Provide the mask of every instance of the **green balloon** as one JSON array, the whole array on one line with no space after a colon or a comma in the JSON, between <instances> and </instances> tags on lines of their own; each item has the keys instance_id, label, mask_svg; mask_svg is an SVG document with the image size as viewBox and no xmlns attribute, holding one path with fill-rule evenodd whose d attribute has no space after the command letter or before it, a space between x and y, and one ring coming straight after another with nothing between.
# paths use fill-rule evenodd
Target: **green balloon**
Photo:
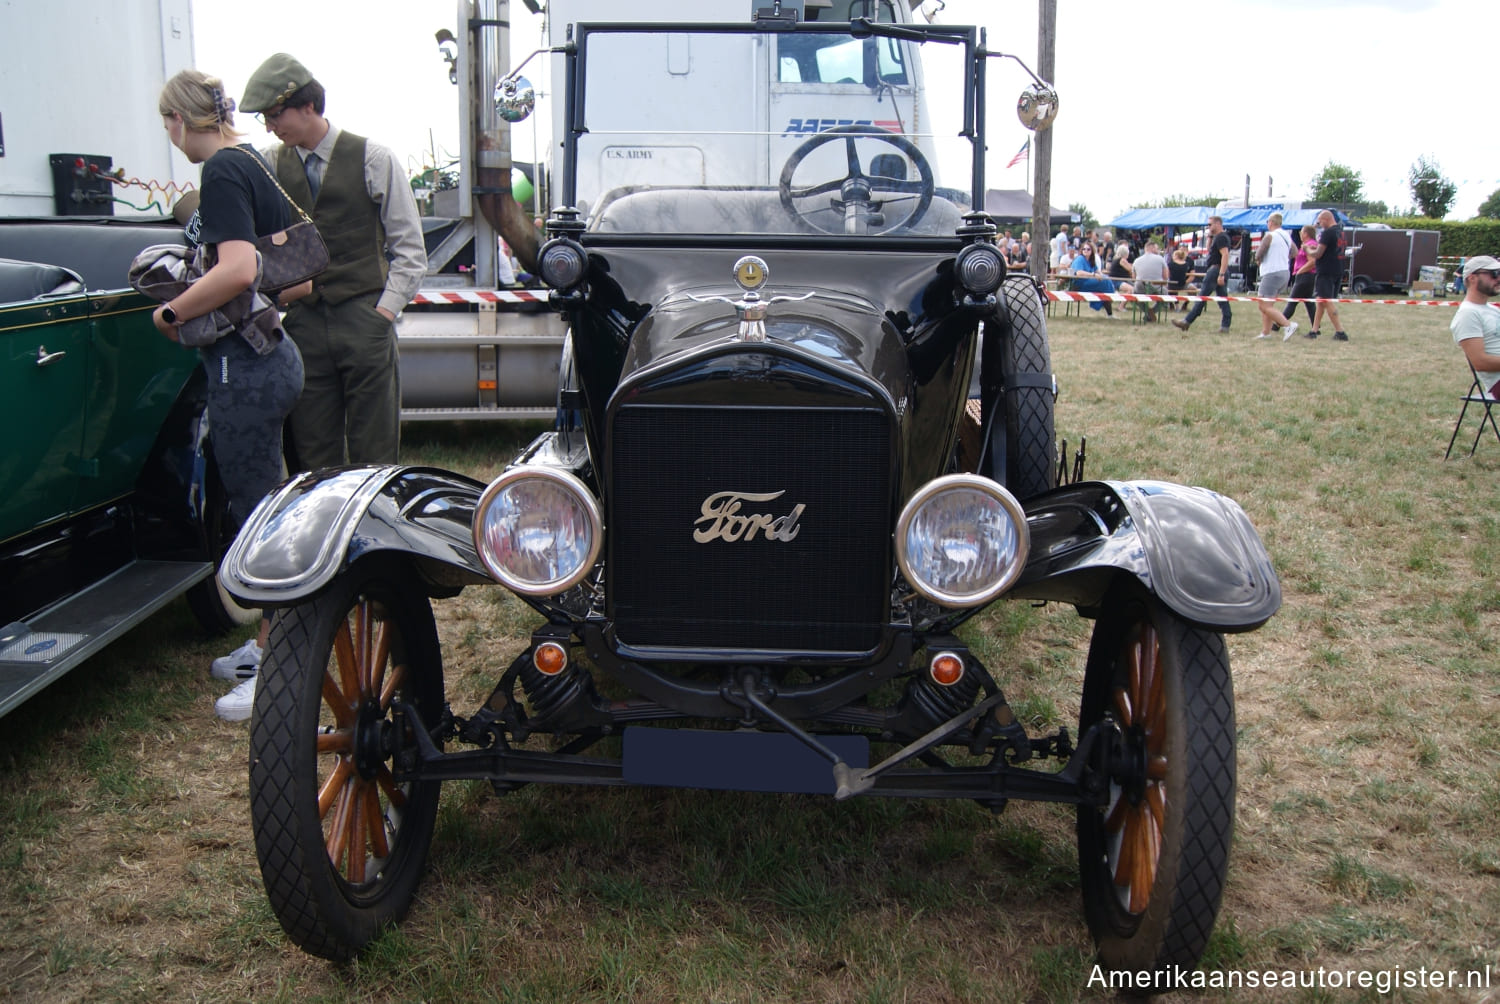
<instances>
[{"instance_id":1,"label":"green balloon","mask_svg":"<svg viewBox=\"0 0 1500 1004\"><path fill-rule=\"evenodd\" d=\"M520 169L513 167L511 172L512 194L515 201L519 204L526 204L531 200L534 194L534 187L532 183Z\"/></svg>"}]
</instances>

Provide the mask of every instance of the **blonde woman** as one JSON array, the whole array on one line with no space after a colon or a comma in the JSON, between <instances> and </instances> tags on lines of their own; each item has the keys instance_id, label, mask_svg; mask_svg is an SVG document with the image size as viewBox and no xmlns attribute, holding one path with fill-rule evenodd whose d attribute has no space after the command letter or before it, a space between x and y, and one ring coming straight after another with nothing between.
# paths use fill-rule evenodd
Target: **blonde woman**
<instances>
[{"instance_id":1,"label":"blonde woman","mask_svg":"<svg viewBox=\"0 0 1500 1004\"><path fill-rule=\"evenodd\" d=\"M1135 271L1130 258L1130 245L1123 241L1116 245L1114 255L1109 263L1108 275L1112 280L1116 280L1117 291L1123 294L1130 294L1134 292L1133 284L1129 281L1135 279Z\"/></svg>"},{"instance_id":2,"label":"blonde woman","mask_svg":"<svg viewBox=\"0 0 1500 1004\"><path fill-rule=\"evenodd\" d=\"M152 319L164 336L179 341L181 324L219 309L249 292L254 298L260 267L254 239L285 229L292 221L291 210L259 156L234 127L234 101L226 96L221 80L196 70L184 70L168 80L159 97L159 110L170 141L194 164L202 164L198 207L185 227L189 244L208 248L213 265L179 294L156 309ZM245 520L259 500L282 480L282 426L302 390L303 363L294 343L276 328L256 349L248 334L234 329L198 350L208 378L208 417L214 458L236 522ZM214 664L214 676L241 682L215 705L218 714L227 720L242 720L250 715L255 678L269 625L264 618L257 638Z\"/></svg>"}]
</instances>

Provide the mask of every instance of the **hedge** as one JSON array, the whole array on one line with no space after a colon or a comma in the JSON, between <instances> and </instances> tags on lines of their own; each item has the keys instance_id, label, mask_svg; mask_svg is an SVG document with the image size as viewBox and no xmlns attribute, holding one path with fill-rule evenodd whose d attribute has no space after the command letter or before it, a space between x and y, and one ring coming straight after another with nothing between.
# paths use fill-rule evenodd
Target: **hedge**
<instances>
[{"instance_id":1,"label":"hedge","mask_svg":"<svg viewBox=\"0 0 1500 1004\"><path fill-rule=\"evenodd\" d=\"M1500 220L1490 219L1476 219L1465 221L1451 221L1417 217L1375 217L1363 219L1364 223L1382 223L1394 229L1432 230L1440 232L1439 251L1443 256L1462 257L1479 254L1500 255Z\"/></svg>"}]
</instances>

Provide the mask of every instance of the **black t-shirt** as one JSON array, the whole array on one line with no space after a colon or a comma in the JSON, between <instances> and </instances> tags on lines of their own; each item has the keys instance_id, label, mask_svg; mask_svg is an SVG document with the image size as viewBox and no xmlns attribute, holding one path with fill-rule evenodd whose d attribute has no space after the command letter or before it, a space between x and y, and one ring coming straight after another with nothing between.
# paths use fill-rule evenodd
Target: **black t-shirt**
<instances>
[{"instance_id":1,"label":"black t-shirt","mask_svg":"<svg viewBox=\"0 0 1500 1004\"><path fill-rule=\"evenodd\" d=\"M1186 260L1179 262L1174 258L1170 258L1167 263L1170 286L1174 288L1182 286L1186 284L1191 267L1191 262Z\"/></svg>"},{"instance_id":2,"label":"black t-shirt","mask_svg":"<svg viewBox=\"0 0 1500 1004\"><path fill-rule=\"evenodd\" d=\"M1314 273L1318 276L1341 276L1343 269L1341 258L1343 247L1342 228L1336 224L1326 228L1317 241L1324 249L1317 259Z\"/></svg>"},{"instance_id":3,"label":"black t-shirt","mask_svg":"<svg viewBox=\"0 0 1500 1004\"><path fill-rule=\"evenodd\" d=\"M199 205L185 228L187 239L192 244L216 244L229 240L251 241L287 228L292 221L292 212L287 201L262 165L265 161L247 144L221 150L205 161L201 169Z\"/></svg>"},{"instance_id":4,"label":"black t-shirt","mask_svg":"<svg viewBox=\"0 0 1500 1004\"><path fill-rule=\"evenodd\" d=\"M1227 233L1221 232L1212 239L1205 267L1205 272L1210 268L1223 264L1221 252L1230 248L1230 241Z\"/></svg>"}]
</instances>

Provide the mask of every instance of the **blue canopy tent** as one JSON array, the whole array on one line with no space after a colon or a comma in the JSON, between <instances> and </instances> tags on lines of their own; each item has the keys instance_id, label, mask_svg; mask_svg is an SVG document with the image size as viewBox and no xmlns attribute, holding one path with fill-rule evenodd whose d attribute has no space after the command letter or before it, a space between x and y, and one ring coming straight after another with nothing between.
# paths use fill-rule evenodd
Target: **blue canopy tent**
<instances>
[{"instance_id":1,"label":"blue canopy tent","mask_svg":"<svg viewBox=\"0 0 1500 1004\"><path fill-rule=\"evenodd\" d=\"M1212 209L1201 206L1162 208L1140 208L1129 210L1105 226L1117 230L1151 230L1161 228L1195 229L1207 226ZM1275 207L1254 207L1246 209L1228 210L1223 215L1225 228L1258 232L1266 229L1266 222ZM1283 226L1295 230L1306 224L1314 224L1321 208L1283 210ZM1330 209L1340 224L1348 227L1353 221L1337 209Z\"/></svg>"},{"instance_id":2,"label":"blue canopy tent","mask_svg":"<svg viewBox=\"0 0 1500 1004\"><path fill-rule=\"evenodd\" d=\"M1138 208L1129 210L1105 226L1117 230L1152 230L1165 227L1194 228L1206 226L1212 210L1202 206L1185 206L1161 208Z\"/></svg>"},{"instance_id":3,"label":"blue canopy tent","mask_svg":"<svg viewBox=\"0 0 1500 1004\"><path fill-rule=\"evenodd\" d=\"M1266 223L1272 212L1279 211L1272 207L1253 207L1225 212L1224 225L1226 229L1239 229L1257 233L1266 229ZM1316 218L1323 210L1315 207L1306 209L1283 210L1282 227L1295 231L1305 225L1316 225ZM1353 222L1349 217L1337 209L1330 208L1337 222L1343 226L1348 226Z\"/></svg>"}]
</instances>

